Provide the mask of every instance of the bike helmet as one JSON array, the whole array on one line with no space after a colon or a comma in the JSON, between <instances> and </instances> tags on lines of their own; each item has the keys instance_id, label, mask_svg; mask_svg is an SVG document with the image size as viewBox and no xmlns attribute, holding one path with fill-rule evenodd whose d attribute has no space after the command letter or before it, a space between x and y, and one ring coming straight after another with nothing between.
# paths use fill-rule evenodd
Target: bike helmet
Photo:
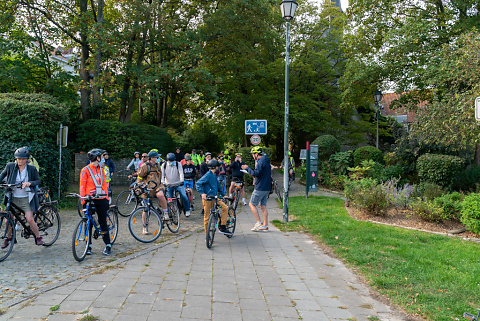
<instances>
[{"instance_id":1,"label":"bike helmet","mask_svg":"<svg viewBox=\"0 0 480 321\"><path fill-rule=\"evenodd\" d=\"M25 147L21 147L16 150L14 154L15 158L24 158L28 159L30 157L30 153L28 149Z\"/></svg>"},{"instance_id":2,"label":"bike helmet","mask_svg":"<svg viewBox=\"0 0 480 321\"><path fill-rule=\"evenodd\" d=\"M97 156L98 157L103 155L105 151L97 148L90 150L87 154L88 160L92 162L97 160Z\"/></svg>"},{"instance_id":3,"label":"bike helmet","mask_svg":"<svg viewBox=\"0 0 480 321\"><path fill-rule=\"evenodd\" d=\"M140 152L136 151L134 152L134 156L137 154L141 155L140 154Z\"/></svg>"},{"instance_id":4,"label":"bike helmet","mask_svg":"<svg viewBox=\"0 0 480 321\"><path fill-rule=\"evenodd\" d=\"M151 158L158 158L159 156L158 152L154 150L152 150L148 153L148 157Z\"/></svg>"},{"instance_id":5,"label":"bike helmet","mask_svg":"<svg viewBox=\"0 0 480 321\"><path fill-rule=\"evenodd\" d=\"M167 161L170 161L171 162L176 160L175 154L173 153L168 153L166 157Z\"/></svg>"},{"instance_id":6,"label":"bike helmet","mask_svg":"<svg viewBox=\"0 0 480 321\"><path fill-rule=\"evenodd\" d=\"M209 152L206 152L205 154L205 158L207 156L211 156L213 155Z\"/></svg>"},{"instance_id":7,"label":"bike helmet","mask_svg":"<svg viewBox=\"0 0 480 321\"><path fill-rule=\"evenodd\" d=\"M192 152L196 152L196 149L192 149Z\"/></svg>"},{"instance_id":8,"label":"bike helmet","mask_svg":"<svg viewBox=\"0 0 480 321\"><path fill-rule=\"evenodd\" d=\"M241 156L244 155L240 152L238 152L234 155L239 156Z\"/></svg>"},{"instance_id":9,"label":"bike helmet","mask_svg":"<svg viewBox=\"0 0 480 321\"><path fill-rule=\"evenodd\" d=\"M226 149L224 152L224 155L228 155L229 153L228 149L227 151Z\"/></svg>"},{"instance_id":10,"label":"bike helmet","mask_svg":"<svg viewBox=\"0 0 480 321\"><path fill-rule=\"evenodd\" d=\"M158 153L158 149L152 149L149 151L154 151Z\"/></svg>"},{"instance_id":11,"label":"bike helmet","mask_svg":"<svg viewBox=\"0 0 480 321\"><path fill-rule=\"evenodd\" d=\"M218 167L219 165L218 161L214 159L213 159L209 161L207 165L210 169Z\"/></svg>"},{"instance_id":12,"label":"bike helmet","mask_svg":"<svg viewBox=\"0 0 480 321\"><path fill-rule=\"evenodd\" d=\"M250 153L252 154L256 154L256 153L260 154L264 151L263 150L262 148L258 146L254 146L253 148L252 146Z\"/></svg>"},{"instance_id":13,"label":"bike helmet","mask_svg":"<svg viewBox=\"0 0 480 321\"><path fill-rule=\"evenodd\" d=\"M191 160L191 156L190 155L186 155L188 156L185 156L185 159L186 161Z\"/></svg>"}]
</instances>

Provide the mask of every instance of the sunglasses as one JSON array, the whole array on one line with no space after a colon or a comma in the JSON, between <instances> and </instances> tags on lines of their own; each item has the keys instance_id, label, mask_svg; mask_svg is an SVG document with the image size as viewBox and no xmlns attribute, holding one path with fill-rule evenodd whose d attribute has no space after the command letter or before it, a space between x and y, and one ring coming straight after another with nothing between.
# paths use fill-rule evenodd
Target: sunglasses
<instances>
[{"instance_id":1,"label":"sunglasses","mask_svg":"<svg viewBox=\"0 0 480 321\"><path fill-rule=\"evenodd\" d=\"M142 155L142 158L147 158L149 156L147 155Z\"/></svg>"}]
</instances>

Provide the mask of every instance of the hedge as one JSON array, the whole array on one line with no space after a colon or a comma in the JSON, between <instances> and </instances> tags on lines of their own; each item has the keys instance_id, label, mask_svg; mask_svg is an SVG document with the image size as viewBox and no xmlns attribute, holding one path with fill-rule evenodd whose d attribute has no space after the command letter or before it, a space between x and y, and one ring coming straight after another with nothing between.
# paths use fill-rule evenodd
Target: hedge
<instances>
[{"instance_id":1,"label":"hedge","mask_svg":"<svg viewBox=\"0 0 480 321\"><path fill-rule=\"evenodd\" d=\"M455 177L460 173L464 166L464 160L461 158L456 156L437 154L424 154L418 158L416 168L417 166L418 175L421 181L434 183L444 187L451 187Z\"/></svg>"},{"instance_id":2,"label":"hedge","mask_svg":"<svg viewBox=\"0 0 480 321\"><path fill-rule=\"evenodd\" d=\"M358 166L359 165L365 160L372 160L378 163L384 164L383 154L378 148L371 146L362 146L364 147L360 147L355 150L353 155L354 161L354 166Z\"/></svg>"},{"instance_id":3,"label":"hedge","mask_svg":"<svg viewBox=\"0 0 480 321\"><path fill-rule=\"evenodd\" d=\"M330 135L323 135L318 137L310 144L314 145L318 145L318 156L320 161L324 161L329 159L331 155L340 152L340 144L339 142L334 136Z\"/></svg>"},{"instance_id":4,"label":"hedge","mask_svg":"<svg viewBox=\"0 0 480 321\"><path fill-rule=\"evenodd\" d=\"M143 125L132 123L122 123L117 121L99 120L91 119L80 125L77 134L76 149L80 151L87 151L93 148L101 148L107 150L112 158L131 158L134 151L147 152L154 148L158 149L161 154L165 155L169 152L174 152L175 144L172 138L164 129L150 125Z\"/></svg>"},{"instance_id":5,"label":"hedge","mask_svg":"<svg viewBox=\"0 0 480 321\"><path fill-rule=\"evenodd\" d=\"M480 193L473 193L468 195L467 195L461 203L461 214L460 218L461 222L465 225L467 229L475 233L480 234Z\"/></svg>"}]
</instances>

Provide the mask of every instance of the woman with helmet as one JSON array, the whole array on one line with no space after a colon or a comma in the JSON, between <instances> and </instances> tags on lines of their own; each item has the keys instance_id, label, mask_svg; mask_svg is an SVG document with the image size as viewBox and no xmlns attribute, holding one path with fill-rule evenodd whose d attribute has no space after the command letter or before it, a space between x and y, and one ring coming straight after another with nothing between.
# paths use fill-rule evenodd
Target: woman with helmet
<instances>
[{"instance_id":1,"label":"woman with helmet","mask_svg":"<svg viewBox=\"0 0 480 321\"><path fill-rule=\"evenodd\" d=\"M43 245L43 241L39 233L38 227L34 219L33 215L39 207L39 203L37 195L34 191L34 188L40 184L40 178L37 170L34 166L26 164L30 154L25 147L18 148L14 154L16 161L8 163L0 175L0 182L4 181L8 184L21 184L21 186L14 189L11 202L17 207L21 209L35 236L35 243L38 245ZM1 247L6 248L11 240L11 231L9 231L7 237ZM5 196L4 203L5 205L8 199Z\"/></svg>"},{"instance_id":2,"label":"woman with helmet","mask_svg":"<svg viewBox=\"0 0 480 321\"><path fill-rule=\"evenodd\" d=\"M80 195L83 197L87 195L94 196L93 201L102 233L103 240L106 246L102 254L109 256L111 253L111 245L108 227L106 219L109 206L108 185L105 172L102 166L105 162L104 155L105 151L97 148L89 151L87 155L90 164L86 166L81 170L80 179ZM91 255L92 224L90 225L89 236L89 244L87 250L87 255ZM83 205L85 200L81 200Z\"/></svg>"},{"instance_id":3,"label":"woman with helmet","mask_svg":"<svg viewBox=\"0 0 480 321\"><path fill-rule=\"evenodd\" d=\"M219 183L218 182L216 172L219 165L217 160L214 159L209 161L207 165L209 170L201 179L197 181L196 186L197 191L201 194L202 199L202 203L204 211L204 226L205 234L207 231L208 223L210 212L214 201L207 201L207 196L215 196L219 194L224 197L225 195ZM221 205L221 221L219 229L223 234L229 234L226 228L226 224L228 217L228 207L222 200L217 200L217 204Z\"/></svg>"},{"instance_id":4,"label":"woman with helmet","mask_svg":"<svg viewBox=\"0 0 480 321\"><path fill-rule=\"evenodd\" d=\"M134 171L137 172L140 166L141 161L142 161L140 157L140 152L136 151L134 153L134 157L131 161L127 166L126 168L127 170L131 169L132 165L134 167Z\"/></svg>"}]
</instances>

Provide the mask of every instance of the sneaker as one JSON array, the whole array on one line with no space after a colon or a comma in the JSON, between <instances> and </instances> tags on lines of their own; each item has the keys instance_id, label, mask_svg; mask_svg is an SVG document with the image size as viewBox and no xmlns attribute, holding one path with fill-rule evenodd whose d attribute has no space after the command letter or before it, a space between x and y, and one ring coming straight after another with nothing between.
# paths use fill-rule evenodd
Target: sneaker
<instances>
[{"instance_id":1,"label":"sneaker","mask_svg":"<svg viewBox=\"0 0 480 321\"><path fill-rule=\"evenodd\" d=\"M269 227L267 226L262 225L256 230L259 231L263 232L267 232L269 231Z\"/></svg>"},{"instance_id":2,"label":"sneaker","mask_svg":"<svg viewBox=\"0 0 480 321\"><path fill-rule=\"evenodd\" d=\"M4 249L9 246L11 239L12 238L5 238L3 245L2 244L1 249Z\"/></svg>"},{"instance_id":3,"label":"sneaker","mask_svg":"<svg viewBox=\"0 0 480 321\"><path fill-rule=\"evenodd\" d=\"M166 211L163 216L163 220L166 221L168 221L170 219L168 214Z\"/></svg>"},{"instance_id":4,"label":"sneaker","mask_svg":"<svg viewBox=\"0 0 480 321\"><path fill-rule=\"evenodd\" d=\"M247 206L247 202L244 200L242 200L242 204L243 206Z\"/></svg>"},{"instance_id":5,"label":"sneaker","mask_svg":"<svg viewBox=\"0 0 480 321\"><path fill-rule=\"evenodd\" d=\"M104 250L103 253L104 255L109 256L110 256L111 252L111 245L109 246L107 245Z\"/></svg>"},{"instance_id":6,"label":"sneaker","mask_svg":"<svg viewBox=\"0 0 480 321\"><path fill-rule=\"evenodd\" d=\"M228 235L231 235L231 233L227 230L226 225L220 225L219 228L220 233Z\"/></svg>"},{"instance_id":7,"label":"sneaker","mask_svg":"<svg viewBox=\"0 0 480 321\"><path fill-rule=\"evenodd\" d=\"M43 245L44 245L44 243L41 236L37 238L35 238L35 241L36 245L40 246Z\"/></svg>"},{"instance_id":8,"label":"sneaker","mask_svg":"<svg viewBox=\"0 0 480 321\"><path fill-rule=\"evenodd\" d=\"M91 246L88 246L86 253L86 255L92 255L92 251Z\"/></svg>"},{"instance_id":9,"label":"sneaker","mask_svg":"<svg viewBox=\"0 0 480 321\"><path fill-rule=\"evenodd\" d=\"M263 225L259 222L258 222L256 223L255 223L254 227L250 230L252 231L257 231L260 226L261 226Z\"/></svg>"},{"instance_id":10,"label":"sneaker","mask_svg":"<svg viewBox=\"0 0 480 321\"><path fill-rule=\"evenodd\" d=\"M194 211L194 206L192 203L190 209L192 211Z\"/></svg>"},{"instance_id":11,"label":"sneaker","mask_svg":"<svg viewBox=\"0 0 480 321\"><path fill-rule=\"evenodd\" d=\"M149 234L148 229L148 227L143 227L142 232L143 235L148 235Z\"/></svg>"},{"instance_id":12,"label":"sneaker","mask_svg":"<svg viewBox=\"0 0 480 321\"><path fill-rule=\"evenodd\" d=\"M186 211L185 216L188 217L191 215L190 211Z\"/></svg>"}]
</instances>

